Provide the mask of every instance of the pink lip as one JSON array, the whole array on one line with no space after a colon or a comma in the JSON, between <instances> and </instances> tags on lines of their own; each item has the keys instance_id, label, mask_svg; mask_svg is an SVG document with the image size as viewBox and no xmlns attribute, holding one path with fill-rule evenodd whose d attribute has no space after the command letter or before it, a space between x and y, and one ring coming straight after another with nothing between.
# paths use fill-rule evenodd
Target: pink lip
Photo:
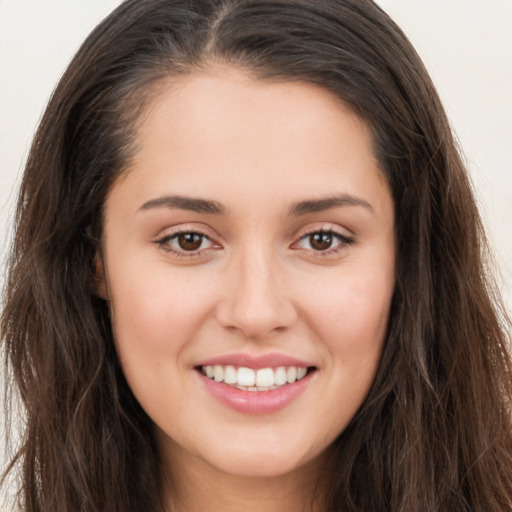
<instances>
[{"instance_id":1,"label":"pink lip","mask_svg":"<svg viewBox=\"0 0 512 512\"><path fill-rule=\"evenodd\" d=\"M284 408L294 401L308 386L311 382L316 372L309 373L302 379L291 384L287 384L273 390L267 391L245 391L230 386L222 382L217 382L207 377L198 371L197 374L209 393L221 403L232 409L241 413L252 414L271 414Z\"/></svg>"},{"instance_id":2,"label":"pink lip","mask_svg":"<svg viewBox=\"0 0 512 512\"><path fill-rule=\"evenodd\" d=\"M316 372L310 372L302 379L291 384L287 384L270 391L244 391L221 382L217 382L205 376L201 371L196 372L202 383L210 394L221 403L238 412L249 414L269 414L281 410L291 403L307 388ZM285 367L292 366L306 368L314 366L310 363L284 354L274 353L255 355L244 353L235 353L216 357L201 361L194 367L198 370L203 366L230 365L237 367L245 367L253 369Z\"/></svg>"},{"instance_id":3,"label":"pink lip","mask_svg":"<svg viewBox=\"0 0 512 512\"><path fill-rule=\"evenodd\" d=\"M307 368L313 366L312 364L299 359L282 354L272 353L256 356L245 353L237 353L233 354L229 354L202 361L196 365L198 366L231 365L238 367L245 367L255 369L265 368L269 367L276 368L282 366L294 366Z\"/></svg>"}]
</instances>

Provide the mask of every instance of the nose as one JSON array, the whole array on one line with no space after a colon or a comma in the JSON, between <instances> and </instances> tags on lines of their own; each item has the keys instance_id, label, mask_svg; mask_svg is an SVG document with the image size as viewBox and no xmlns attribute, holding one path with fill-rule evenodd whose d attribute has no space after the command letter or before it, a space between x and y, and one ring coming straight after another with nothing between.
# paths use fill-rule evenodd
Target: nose
<instances>
[{"instance_id":1,"label":"nose","mask_svg":"<svg viewBox=\"0 0 512 512\"><path fill-rule=\"evenodd\" d=\"M233 259L223 284L222 298L219 302L217 309L217 320L223 327L253 340L260 340L274 333L285 330L295 323L297 316L293 301L287 295L287 289L282 268L272 254L267 254L262 250L246 252Z\"/></svg>"}]
</instances>

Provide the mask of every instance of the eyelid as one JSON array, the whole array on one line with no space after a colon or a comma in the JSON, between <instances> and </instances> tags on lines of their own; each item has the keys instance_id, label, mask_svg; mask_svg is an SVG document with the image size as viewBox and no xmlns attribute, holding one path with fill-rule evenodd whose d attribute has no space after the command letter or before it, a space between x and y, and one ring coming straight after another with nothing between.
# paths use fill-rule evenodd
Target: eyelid
<instances>
[{"instance_id":1,"label":"eyelid","mask_svg":"<svg viewBox=\"0 0 512 512\"><path fill-rule=\"evenodd\" d=\"M221 244L209 233L210 229L192 224L182 224L163 230L162 234L152 241L167 252L173 254L178 257L190 258L203 256L213 250L217 250L223 248ZM294 241L289 248L309 253L314 257L326 257L338 254L356 241L353 235L346 234L344 229L336 225L330 223L326 224L309 225L299 230L294 237ZM168 243L177 237L181 234L190 234L194 232L210 242L209 247L189 251L174 247ZM317 233L330 234L339 241L331 248L323 250L319 250L304 248L298 245L308 237Z\"/></svg>"},{"instance_id":2,"label":"eyelid","mask_svg":"<svg viewBox=\"0 0 512 512\"><path fill-rule=\"evenodd\" d=\"M160 247L161 249L178 257L192 258L202 256L208 251L221 249L222 245L216 241L212 235L207 232L212 231L195 225L184 225L180 224L180 225L165 230L152 241ZM183 249L176 248L170 245L169 242L182 234L191 234L192 232L201 236L205 239L211 241L211 247L188 251Z\"/></svg>"},{"instance_id":3,"label":"eyelid","mask_svg":"<svg viewBox=\"0 0 512 512\"><path fill-rule=\"evenodd\" d=\"M328 223L330 224L321 224L314 226L308 225L300 230L295 237L295 242L290 246L293 249L306 252L313 257L323 258L335 255L337 255L347 249L351 245L357 241L352 234L346 234L342 228L338 226ZM338 242L334 247L324 250L318 250L303 248L298 245L308 237L317 233L330 234L338 240Z\"/></svg>"},{"instance_id":4,"label":"eyelid","mask_svg":"<svg viewBox=\"0 0 512 512\"><path fill-rule=\"evenodd\" d=\"M344 239L349 240L355 241L354 233L348 229L336 224L329 222L313 222L306 225L297 230L293 238L297 240L311 234L318 233L316 232L332 233Z\"/></svg>"}]
</instances>

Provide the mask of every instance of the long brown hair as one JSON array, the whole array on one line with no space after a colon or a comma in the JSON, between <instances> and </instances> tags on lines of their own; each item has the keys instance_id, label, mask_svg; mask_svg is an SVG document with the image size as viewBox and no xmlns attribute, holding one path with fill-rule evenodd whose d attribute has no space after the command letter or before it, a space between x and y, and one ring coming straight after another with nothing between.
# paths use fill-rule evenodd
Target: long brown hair
<instances>
[{"instance_id":1,"label":"long brown hair","mask_svg":"<svg viewBox=\"0 0 512 512\"><path fill-rule=\"evenodd\" d=\"M151 422L134 398L125 381L115 351L106 304L94 294L93 259L101 233L103 204L112 184L128 165L136 146L135 125L162 78L193 72L217 61L241 68L259 80L306 81L333 92L368 123L372 130L375 152L392 189L396 213L397 277L385 347L373 387L356 416L336 441L330 466L327 510L348 512L497 511L512 509L511 365L506 332L510 325L486 266L487 245L468 178L435 89L417 54L399 28L370 0L127 0L93 31L75 57L55 90L35 137L21 185L1 332L8 370L12 374L26 414L21 447L8 469L19 469L22 509L26 512L133 512L162 510L160 468Z\"/></svg>"}]
</instances>

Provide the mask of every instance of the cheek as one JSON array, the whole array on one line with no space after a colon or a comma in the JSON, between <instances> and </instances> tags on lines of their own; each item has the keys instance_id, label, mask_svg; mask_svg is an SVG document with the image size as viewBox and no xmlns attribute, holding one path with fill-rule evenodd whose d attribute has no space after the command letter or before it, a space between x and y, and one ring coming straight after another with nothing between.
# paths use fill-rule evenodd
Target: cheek
<instances>
[{"instance_id":1,"label":"cheek","mask_svg":"<svg viewBox=\"0 0 512 512\"><path fill-rule=\"evenodd\" d=\"M160 363L170 356L176 358L192 339L208 316L212 306L213 293L205 285L203 280L192 280L187 278L186 273L166 272L153 272L149 270L130 273L120 267L115 274L129 276L121 281L116 275L110 277L115 286L111 291L112 324L117 347L125 372L131 364L138 365Z\"/></svg>"},{"instance_id":2,"label":"cheek","mask_svg":"<svg viewBox=\"0 0 512 512\"><path fill-rule=\"evenodd\" d=\"M346 427L364 401L374 380L379 365L387 329L390 305L394 284L392 272L355 273L340 280L339 286L333 286L325 296L312 307L316 312L316 334L322 346L328 353L330 380L323 391L323 396L331 398L319 406L318 415L334 415L335 418L331 425L331 435L336 435Z\"/></svg>"},{"instance_id":3,"label":"cheek","mask_svg":"<svg viewBox=\"0 0 512 512\"><path fill-rule=\"evenodd\" d=\"M188 382L183 378L188 368L187 350L193 345L195 336L208 316L211 305L212 292L203 283L199 284L171 271L167 268L165 272L154 272L148 269L131 274L119 266L110 282L115 284L111 292L113 333L117 352L125 377L134 395L150 418L162 418L163 410L168 417L179 414L179 401L176 397L189 396L186 386ZM123 281L114 277L125 276ZM174 397L171 405L170 396Z\"/></svg>"},{"instance_id":4,"label":"cheek","mask_svg":"<svg viewBox=\"0 0 512 512\"><path fill-rule=\"evenodd\" d=\"M301 315L307 326L304 336L313 340L317 353L323 355L316 393L323 400L317 400L309 413L315 419L315 427L321 430L324 444L315 445L317 450L325 448L325 442L331 443L350 423L365 400L373 382L379 365L388 322L390 303L394 285L393 261L389 266L376 265L372 272L370 265L348 265L320 277L303 279L297 290L297 296L302 305Z\"/></svg>"},{"instance_id":5,"label":"cheek","mask_svg":"<svg viewBox=\"0 0 512 512\"><path fill-rule=\"evenodd\" d=\"M393 273L381 270L374 272L369 271L363 272L349 269L337 278L331 278L321 294L315 294L309 301L308 313L320 333L320 337L327 346L332 354L342 357L349 357L351 353L358 354L362 357L372 354L373 349L380 350L386 331L392 294L394 286Z\"/></svg>"}]
</instances>

